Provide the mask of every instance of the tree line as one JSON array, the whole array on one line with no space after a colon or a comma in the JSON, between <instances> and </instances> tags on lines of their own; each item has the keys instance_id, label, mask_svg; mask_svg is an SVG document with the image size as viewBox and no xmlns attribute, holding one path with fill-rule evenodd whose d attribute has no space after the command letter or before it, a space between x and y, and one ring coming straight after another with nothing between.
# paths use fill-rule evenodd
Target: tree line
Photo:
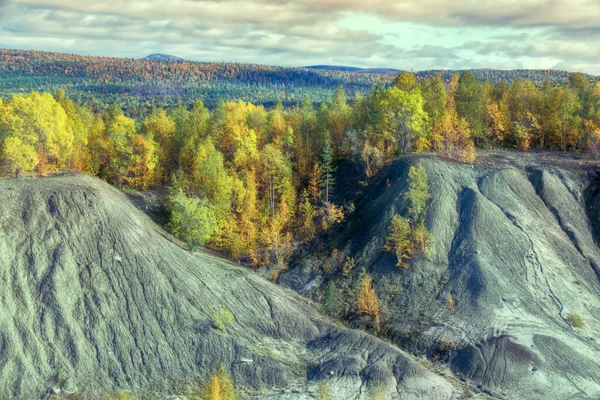
<instances>
[{"instance_id":1,"label":"tree line","mask_svg":"<svg viewBox=\"0 0 600 400\"><path fill-rule=\"evenodd\" d=\"M5 176L35 172L41 176L58 169L79 170L97 176L117 186L143 190L159 186L168 186L167 207L171 216L169 226L173 233L193 246L207 245L248 264L257 265L272 262L284 264L294 242L308 240L342 221L351 208L341 206L335 180L336 166L343 160L361 164L365 173L356 180L374 176L380 168L404 153L427 151L459 162L472 163L475 159L475 147L528 149L534 148L597 153L600 148L600 84L593 85L583 76L573 75L567 86L533 85L529 80L495 84L476 81L471 73L466 72L445 84L439 74L419 82L413 74L401 73L390 87L376 86L366 95L357 94L351 101L340 86L326 102L315 105L309 98L288 109L279 102L271 108L240 101L220 102L211 113L202 101L169 109L155 108L145 118L131 119L114 103L102 111L93 111L89 105L76 103L62 92L18 94L0 103L0 165ZM423 226L422 205L426 190L421 190L422 195L407 199L414 206L407 219L396 218L393 231L397 237L387 245L398 254L399 265L403 266L410 252L426 249L429 239ZM405 238L418 238L416 245L406 245Z\"/></svg>"}]
</instances>

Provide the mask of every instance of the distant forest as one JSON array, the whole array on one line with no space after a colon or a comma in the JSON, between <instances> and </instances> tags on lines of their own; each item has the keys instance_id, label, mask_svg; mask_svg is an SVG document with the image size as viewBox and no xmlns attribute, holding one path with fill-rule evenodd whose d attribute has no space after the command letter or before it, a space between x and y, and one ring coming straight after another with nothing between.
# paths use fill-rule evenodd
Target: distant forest
<instances>
[{"instance_id":1,"label":"distant forest","mask_svg":"<svg viewBox=\"0 0 600 400\"><path fill-rule=\"evenodd\" d=\"M295 68L233 63L204 63L181 60L144 60L82 56L47 52L0 49L0 98L7 98L14 93L51 92L61 89L71 98L78 102L85 102L96 111L106 110L108 104L116 104L132 117L147 116L155 107L170 108L182 103L189 106L200 98L209 109L214 109L220 101L243 101L272 108L280 100L286 108L298 104L308 96L312 102L319 104L327 101L338 86L342 86L351 100L357 94L367 95L373 86L380 85L387 87L392 84L395 76L388 73L375 73L337 67L315 68ZM547 81L556 86L568 82L572 73L552 70L521 70L507 71L480 69L471 71L477 80L497 83L504 81L508 84L514 81L528 79L538 87ZM440 74L442 80L448 87L453 76L461 71L425 71L414 74L418 81ZM584 76L593 84L598 77Z\"/></svg>"}]
</instances>

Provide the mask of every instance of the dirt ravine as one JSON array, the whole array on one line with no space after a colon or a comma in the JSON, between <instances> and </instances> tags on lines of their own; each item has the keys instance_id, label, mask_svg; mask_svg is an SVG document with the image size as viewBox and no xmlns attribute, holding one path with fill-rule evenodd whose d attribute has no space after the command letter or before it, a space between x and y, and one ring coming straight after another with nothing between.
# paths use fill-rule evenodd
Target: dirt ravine
<instances>
[{"instance_id":1,"label":"dirt ravine","mask_svg":"<svg viewBox=\"0 0 600 400\"><path fill-rule=\"evenodd\" d=\"M282 284L308 296L315 296L322 287L314 283L327 281L320 267L334 248L343 256L354 257L357 266L366 268L373 278L376 291L386 304L389 335L416 355L437 356L440 343L452 343L455 347L447 362L453 372L495 397L507 399L587 399L600 397L600 250L597 245L600 208L597 176L593 162L573 156L541 153L493 152L483 153L474 167L425 156L410 156L393 164L369 185L369 192L356 202L356 212L331 240L296 260L289 272L280 278ZM425 223L434 236L434 255L429 259L420 255L407 270L395 268L395 257L382 249L392 215L405 212L407 205L402 195L407 189L406 180L409 166L422 162L428 172L431 194ZM574 317L581 317L584 327L572 326ZM453 307L447 305L452 297Z\"/></svg>"},{"instance_id":2,"label":"dirt ravine","mask_svg":"<svg viewBox=\"0 0 600 400\"><path fill-rule=\"evenodd\" d=\"M35 399L57 384L57 375L70 378L61 390L85 392L91 400L117 390L147 391L151 388L159 392L171 381L206 377L222 362L231 373L239 389L259 393L279 393L278 398L314 398L320 382L327 381L334 398L365 398L367 387L382 387L390 398L415 399L450 399L459 396L454 386L397 348L363 332L340 328L319 313L312 303L291 291L268 282L252 272L208 254L190 253L182 248L145 215L132 205L124 194L97 179L82 175L69 176L0 180L0 399ZM213 315L222 308L233 313L233 321L222 330L215 328Z\"/></svg>"}]
</instances>

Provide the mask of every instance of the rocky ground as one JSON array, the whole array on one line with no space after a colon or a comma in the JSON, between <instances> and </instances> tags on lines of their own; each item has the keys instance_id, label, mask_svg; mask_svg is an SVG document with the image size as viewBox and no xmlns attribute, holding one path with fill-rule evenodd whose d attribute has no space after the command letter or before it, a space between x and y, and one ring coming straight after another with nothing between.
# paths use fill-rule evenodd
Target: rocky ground
<instances>
[{"instance_id":1,"label":"rocky ground","mask_svg":"<svg viewBox=\"0 0 600 400\"><path fill-rule=\"evenodd\" d=\"M496 398L515 399L587 399L600 397L600 319L600 251L597 244L600 221L600 206L594 162L574 156L545 153L483 152L473 167L425 156L412 156L399 161L383 171L356 200L356 212L343 227L296 258L290 271L280 277L280 283L310 297L321 299L324 285L333 278L323 272L323 266L334 248L343 257L354 257L357 267L364 268L373 276L376 289L386 311L385 335L415 354L438 360L448 366L457 376ZM428 171L432 196L427 210L426 225L435 237L433 257L418 256L407 270L395 268L395 257L382 249L393 213L403 213L407 205L401 194L405 192L408 167L421 162ZM584 326L576 327L578 317Z\"/></svg>"},{"instance_id":2,"label":"rocky ground","mask_svg":"<svg viewBox=\"0 0 600 400\"><path fill-rule=\"evenodd\" d=\"M461 397L465 391L454 380L435 373L398 348L361 331L338 327L316 310L314 304L289 290L268 282L256 274L207 253L189 253L135 206L125 194L96 179L81 175L66 175L61 177L8 179L0 182L0 398L30 399L42 397L48 389L65 398L71 393L83 393L92 400L113 391L128 390L163 397L172 390L173 382L190 381L199 376L206 378L221 362L230 371L239 389L253 397L314 398L320 386L326 384L335 399L365 398L370 388L381 388L387 398L418 399L448 399ZM481 324L513 321L507 316L512 309L523 318L536 314L543 329L530 338L537 348L526 351L534 355L539 377L554 378L545 372L545 364L572 364L566 357L578 356L577 369L591 368L595 349L593 316L597 299L591 294L598 282L583 258L597 249L586 237L579 238L581 251L548 254L547 258L571 256L573 273L582 282L579 286L559 262L553 267L527 266L530 282L518 278L524 294L542 288L535 302L519 305L518 297L505 293L506 301L494 297L499 315L479 320L469 329L465 329L464 320L478 314L476 308L484 299L468 291L461 295L460 273L444 290L456 292L459 311L453 318L458 336L477 339ZM464 375L487 384L491 377L477 357L492 346L482 343L463 352L455 368ZM563 317L570 311L580 311L589 325L580 333L569 328ZM429 265L422 276L428 281L443 268L444 240L438 241L440 260ZM591 378L575 372L568 376L589 393L595 387ZM466 252L467 244L456 243L451 260ZM505 223L499 227L526 237L513 223ZM566 298L561 291L564 285L583 294ZM453 207L449 211L452 231L458 217ZM474 262L468 268L475 271L484 267ZM560 350L552 345L552 340L562 340ZM465 167L454 167L452 174L459 174ZM574 219L573 228L577 236L580 226ZM226 311L231 313L232 321L227 323ZM553 222L553 213L547 213L548 222ZM533 244L540 239L531 232Z\"/></svg>"}]
</instances>

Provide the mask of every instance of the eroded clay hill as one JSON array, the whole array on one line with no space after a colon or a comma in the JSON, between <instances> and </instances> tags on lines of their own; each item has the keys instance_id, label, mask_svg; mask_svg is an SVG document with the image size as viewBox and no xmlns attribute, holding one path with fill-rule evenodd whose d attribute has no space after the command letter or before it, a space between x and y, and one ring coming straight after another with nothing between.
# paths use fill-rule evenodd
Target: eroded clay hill
<instances>
[{"instance_id":1,"label":"eroded clay hill","mask_svg":"<svg viewBox=\"0 0 600 400\"><path fill-rule=\"evenodd\" d=\"M370 184L347 225L324 245L299 259L281 282L305 294L317 296L325 279L321 265L332 249L355 259L357 267L365 267L372 275L379 295L388 313L387 334L416 354L449 356L445 360L455 373L498 398L521 399L588 399L600 396L600 253L596 240L600 204L590 162L579 158L547 154L490 153L482 155L474 167L426 157L412 157L398 162L382 173L379 180ZM404 212L407 205L402 196L405 190L408 166L419 162L427 168L432 196L427 211L426 224L435 237L433 258L418 257L408 270L395 268L395 257L382 250L392 214ZM447 344L449 339L456 347L450 354L440 351L440 344ZM585 326L577 329L569 319L580 316ZM447 303L452 296L454 311Z\"/></svg>"},{"instance_id":2,"label":"eroded clay hill","mask_svg":"<svg viewBox=\"0 0 600 400\"><path fill-rule=\"evenodd\" d=\"M221 363L230 371L239 388L257 393L288 387L305 388L287 398L309 397L321 380L328 381L335 398L359 398L371 386L383 387L391 398L449 399L456 396L454 387L396 348L362 332L337 327L315 310L311 303L290 291L269 283L255 274L207 254L192 254L184 250L130 203L123 194L101 181L82 175L39 179L25 178L0 181L0 398L30 399L39 397L56 382L57 373L69 377L69 391L76 389L94 399L112 391L125 389L162 391L172 381L205 377ZM213 312L221 308L229 310L235 316L224 331L214 328ZM555 326L572 335L557 313ZM581 285L582 291L597 284L586 276ZM552 301L540 303L553 313ZM593 299L580 297L578 307ZM591 312L580 311L591 321ZM576 307L564 300L565 307Z\"/></svg>"}]
</instances>

